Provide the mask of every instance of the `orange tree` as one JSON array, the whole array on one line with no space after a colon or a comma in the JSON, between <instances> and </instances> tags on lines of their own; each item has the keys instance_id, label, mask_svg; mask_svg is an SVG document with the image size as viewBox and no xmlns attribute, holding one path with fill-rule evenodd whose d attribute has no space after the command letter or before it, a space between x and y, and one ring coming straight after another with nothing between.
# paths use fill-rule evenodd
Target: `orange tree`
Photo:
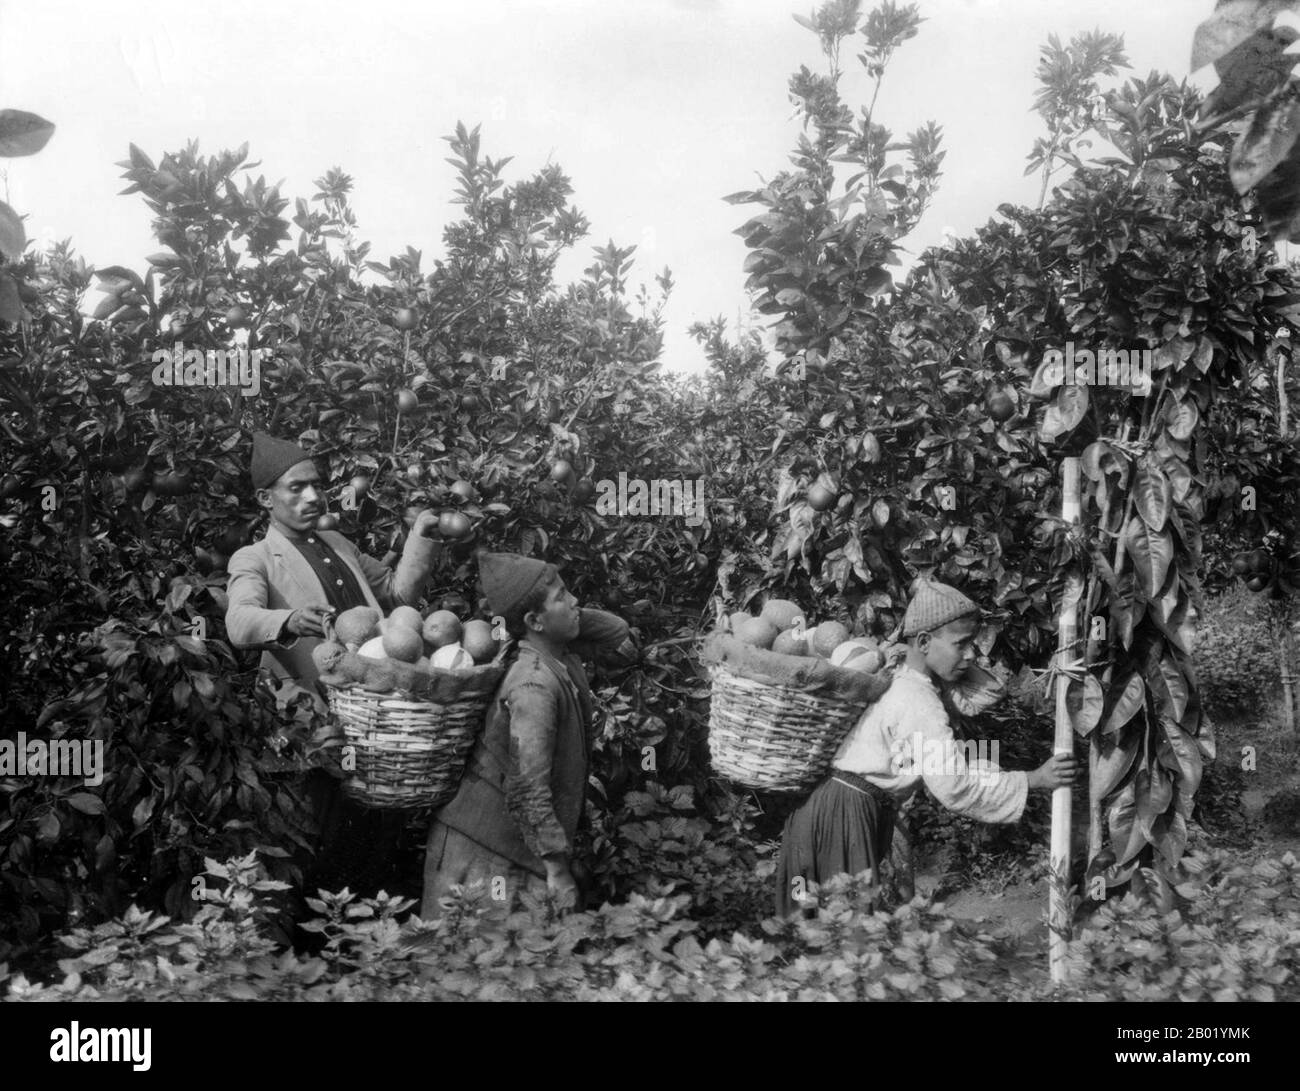
<instances>
[{"instance_id":1,"label":"orange tree","mask_svg":"<svg viewBox=\"0 0 1300 1091\"><path fill-rule=\"evenodd\" d=\"M320 456L343 530L373 555L393 555L415 506L460 510L468 522L430 596L466 616L478 611L472 550L480 545L545 555L562 567L581 598L628 613L648 647L645 662L620 677L597 679L605 723L598 763L611 823L624 789L646 775L648 746L665 775L688 775L704 706L684 640L708 591L715 528L676 517L641 518L599 508L592 490L609 478L694 478L701 467L691 447L694 410L659 371L662 301L672 284L666 271L652 292L631 290L631 250L608 244L576 286L554 285L554 261L587 230L564 175L554 167L507 184L502 161L481 155L478 131L457 127L451 146L462 216L444 231L445 254L427 273L411 249L383 263L371 261L349 204L351 179L337 169L323 176L312 199L291 202L254 173L245 149L204 157L193 144L156 162L135 146L123 165L129 190L147 201L161 248L142 268L87 269L66 244L25 259L31 314L1 330L0 454L8 467L0 538L7 609L0 666L6 733L104 741L108 761L101 784L42 777L9 784L0 804L1 902L8 938L32 944L54 922L113 911L133 897L188 915L203 858L263 846L282 873L302 820L282 772L307 756L313 725L309 708L281 706L255 683L255 657L233 651L224 637L224 561L259 530L245 471L253 428L294 436ZM237 341L264 354L256 397L221 388L158 386L153 379L158 350L229 348Z\"/></svg>"},{"instance_id":2,"label":"orange tree","mask_svg":"<svg viewBox=\"0 0 1300 1091\"><path fill-rule=\"evenodd\" d=\"M1203 761L1214 756L1213 732L1202 715L1188 652L1189 612L1199 596L1206 486L1221 495L1234 471L1230 422L1294 313L1294 283L1263 240L1258 206L1227 191L1225 138L1194 133L1198 96L1164 76L1132 81L1103 97L1079 92L1123 60L1117 40L1072 42L1078 64L1042 66L1044 113L1064 128L1079 112L1116 152L1091 164L1074 157L1068 138L1037 148L1037 166L1065 165L1067 178L1040 211L1002 206L1001 217L968 239L926 253L903 285L872 302L899 231L932 184L933 156L917 156L889 193L902 212L884 217L871 185L834 197L813 157L820 148L843 154L853 132L837 93L837 47L854 32L856 5L831 3L812 20L830 63L830 77L791 82L811 133L799 139L800 172L738 198L767 208L739 230L754 251L746 265L762 308L778 317L777 336L791 358L768 389L780 407L772 422L770 552L748 555L743 584L785 586L858 624L886 631L897 621L911 578L926 573L958 583L997 614L982 647L1013 666L1044 666L1054 645L1057 609L1070 571L1086 576L1080 644L1054 666L1070 674L1072 721L1092 752L1093 870L1114 887L1148 863L1168 873L1181 856ZM1064 384L1043 358L1072 344L1083 350L1151 351L1153 388ZM1059 521L1058 459L1081 455L1087 484L1084 533L1075 535ZM885 3L862 24L867 60L886 49L882 28L903 26L907 12ZM815 510L807 491L818 482L834 495L830 509ZM884 155L861 162L868 176L886 170Z\"/></svg>"}]
</instances>

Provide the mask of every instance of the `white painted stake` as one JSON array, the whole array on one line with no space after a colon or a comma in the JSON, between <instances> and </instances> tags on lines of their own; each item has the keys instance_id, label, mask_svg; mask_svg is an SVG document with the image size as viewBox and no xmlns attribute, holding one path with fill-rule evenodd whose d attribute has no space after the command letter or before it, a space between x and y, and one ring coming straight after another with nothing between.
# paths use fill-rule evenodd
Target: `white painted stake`
<instances>
[{"instance_id":1,"label":"white painted stake","mask_svg":"<svg viewBox=\"0 0 1300 1091\"><path fill-rule=\"evenodd\" d=\"M1050 858L1052 879L1049 884L1049 964L1052 983L1064 983L1066 976L1065 962L1071 921L1068 896L1071 854L1072 789L1067 786L1053 790L1052 804ZM1076 570L1068 579L1058 615L1058 670L1081 656L1077 655L1078 611L1083 592L1082 576ZM1081 518L1081 463L1078 457L1066 457L1062 463L1062 520L1068 524L1077 524ZM1070 679L1063 673L1057 673L1056 684L1054 754L1072 755L1074 751L1074 734L1068 711L1067 695Z\"/></svg>"}]
</instances>

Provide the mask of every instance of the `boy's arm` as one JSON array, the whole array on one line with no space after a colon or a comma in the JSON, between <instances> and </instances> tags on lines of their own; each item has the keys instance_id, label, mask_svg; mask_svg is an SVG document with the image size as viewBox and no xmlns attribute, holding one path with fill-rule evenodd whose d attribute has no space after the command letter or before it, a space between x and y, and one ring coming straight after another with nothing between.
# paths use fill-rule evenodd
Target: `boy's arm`
<instances>
[{"instance_id":1,"label":"boy's arm","mask_svg":"<svg viewBox=\"0 0 1300 1091\"><path fill-rule=\"evenodd\" d=\"M557 699L553 690L541 681L528 680L515 685L506 700L510 715L509 730L509 759L505 782L507 811L515 822L527 847L540 858L569 855L572 847L555 813L551 782L556 734Z\"/></svg>"},{"instance_id":2,"label":"boy's arm","mask_svg":"<svg viewBox=\"0 0 1300 1091\"><path fill-rule=\"evenodd\" d=\"M581 608L580 613L580 626L578 638L570 646L571 650L580 656L613 666L629 666L635 663L639 657L639 652L633 640L627 622L612 613L592 608Z\"/></svg>"},{"instance_id":3,"label":"boy's arm","mask_svg":"<svg viewBox=\"0 0 1300 1091\"><path fill-rule=\"evenodd\" d=\"M932 701L920 702L908 710L900 738L920 739L922 752L910 755L922 765L918 772L933 797L947 809L982 822L1000 824L1017 822L1023 814L1028 792L1028 775L1023 772L1004 771L995 762L976 756L976 762L968 762L966 749L957 742L942 704L937 697Z\"/></svg>"}]
</instances>

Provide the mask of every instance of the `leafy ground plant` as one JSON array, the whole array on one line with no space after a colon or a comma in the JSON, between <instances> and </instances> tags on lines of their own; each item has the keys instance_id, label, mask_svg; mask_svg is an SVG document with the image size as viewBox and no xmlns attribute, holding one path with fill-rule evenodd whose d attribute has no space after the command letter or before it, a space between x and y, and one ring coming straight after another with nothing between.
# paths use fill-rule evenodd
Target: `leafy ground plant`
<instances>
[{"instance_id":1,"label":"leafy ground plant","mask_svg":"<svg viewBox=\"0 0 1300 1091\"><path fill-rule=\"evenodd\" d=\"M819 890L819 908L812 919L766 920L758 927L709 938L690 914L699 907L690 893L653 892L562 917L546 899L505 917L494 909L486 890L476 887L456 892L437 922L402 916L411 903L386 897L357 899L347 891L318 898L316 929L328 938L323 953L307 957L276 950L266 935L267 898L282 885L265 878L253 856L207 865L207 874L219 887L191 922L180 923L133 908L115 921L62 936L72 955L59 963L62 978L37 983L0 965L0 979L10 1001L223 999L232 1000L904 1000L1292 1000L1300 997L1300 868L1292 855L1246 862L1226 852L1193 850L1184 860L1185 881L1167 890L1163 906L1130 894L1099 909L1070 947L1072 977L1068 988L1052 989L1043 963L1005 934L951 916L942 904L919 898L890 911L876 909L868 876L840 877Z\"/></svg>"}]
</instances>

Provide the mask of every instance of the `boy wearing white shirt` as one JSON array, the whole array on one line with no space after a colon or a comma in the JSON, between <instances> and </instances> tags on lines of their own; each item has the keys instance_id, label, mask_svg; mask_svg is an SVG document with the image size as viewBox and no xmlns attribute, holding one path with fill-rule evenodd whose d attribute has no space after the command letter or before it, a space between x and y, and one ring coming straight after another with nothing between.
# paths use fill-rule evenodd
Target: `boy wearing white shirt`
<instances>
[{"instance_id":1,"label":"boy wearing white shirt","mask_svg":"<svg viewBox=\"0 0 1300 1091\"><path fill-rule=\"evenodd\" d=\"M907 607L902 634L909 644L906 659L895 668L892 685L850 731L834 757L830 775L790 817L785 827L777 873L776 910L781 918L811 907L808 887L842 873L857 874L870 868L879 877L880 861L888 857L896 808L924 783L934 797L948 810L990 823L1013 823L1021 817L1029 790L1048 790L1074 783L1079 769L1074 756L1055 755L1033 772L1004 771L990 761L969 762L952 731L938 686L957 682L974 662L979 610L975 603L953 587L921 580Z\"/></svg>"}]
</instances>

